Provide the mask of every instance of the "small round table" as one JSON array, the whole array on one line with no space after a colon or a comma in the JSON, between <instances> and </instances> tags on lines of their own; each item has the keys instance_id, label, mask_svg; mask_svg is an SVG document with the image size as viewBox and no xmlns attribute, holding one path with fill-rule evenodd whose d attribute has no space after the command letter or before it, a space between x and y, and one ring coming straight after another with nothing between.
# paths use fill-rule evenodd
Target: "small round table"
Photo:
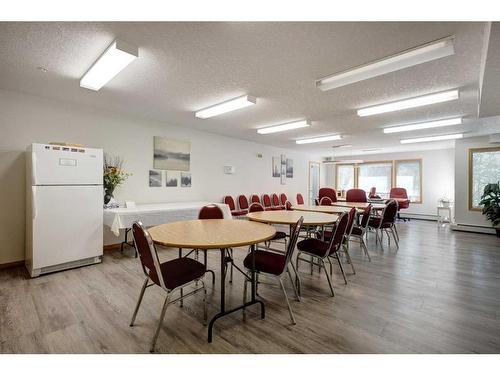
<instances>
[{"instance_id":1,"label":"small round table","mask_svg":"<svg viewBox=\"0 0 500 375\"><path fill-rule=\"evenodd\" d=\"M336 222L338 217L337 215L328 214L320 212L309 212L289 211L282 210L280 211L263 211L250 213L246 215L250 221L253 221L271 224L295 225L301 216L304 218L303 225L306 226L322 226L332 224Z\"/></svg>"},{"instance_id":2,"label":"small round table","mask_svg":"<svg viewBox=\"0 0 500 375\"><path fill-rule=\"evenodd\" d=\"M349 207L339 206L314 206L302 205L298 205L291 208L295 211L317 212L331 214L335 214L339 215L345 212L347 212L351 209Z\"/></svg>"},{"instance_id":3,"label":"small round table","mask_svg":"<svg viewBox=\"0 0 500 375\"><path fill-rule=\"evenodd\" d=\"M266 241L274 237L276 230L272 226L244 220L220 219L209 219L207 220L197 220L174 222L153 227L148 230L154 242L164 246L171 247L197 249L219 249L221 254L221 295L220 310L211 320L208 327L208 342L212 342L212 332L215 321L224 316L257 303L261 305L261 317L265 318L265 306L261 300L256 299L254 266L252 267L250 280L251 284L251 300L243 305L227 310L225 306L225 277L227 260L226 249L231 248L250 245L253 266L254 262L255 244Z\"/></svg>"},{"instance_id":4,"label":"small round table","mask_svg":"<svg viewBox=\"0 0 500 375\"><path fill-rule=\"evenodd\" d=\"M385 204L381 203L358 202L341 202L337 201L339 202L333 202L332 205L334 206L343 207L347 207L351 208L353 207L357 209L362 209L366 208L371 203L373 211L374 210L383 210L386 206Z\"/></svg>"}]
</instances>

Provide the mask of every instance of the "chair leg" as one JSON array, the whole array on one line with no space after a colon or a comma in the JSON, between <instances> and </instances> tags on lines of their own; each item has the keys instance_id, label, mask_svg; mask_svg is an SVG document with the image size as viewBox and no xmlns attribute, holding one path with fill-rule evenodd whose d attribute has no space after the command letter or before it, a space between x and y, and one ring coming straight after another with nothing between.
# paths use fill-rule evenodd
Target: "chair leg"
<instances>
[{"instance_id":1,"label":"chair leg","mask_svg":"<svg viewBox=\"0 0 500 375\"><path fill-rule=\"evenodd\" d=\"M279 281L285 297L286 303L287 303L290 316L291 322L295 325L296 323L288 298L284 285L281 279L281 278L277 277Z\"/></svg>"},{"instance_id":2,"label":"chair leg","mask_svg":"<svg viewBox=\"0 0 500 375\"><path fill-rule=\"evenodd\" d=\"M144 295L147 285L149 278L146 278L141 289L141 291L135 308L131 321L130 326L132 327L134 324L138 311Z\"/></svg>"},{"instance_id":3,"label":"chair leg","mask_svg":"<svg viewBox=\"0 0 500 375\"><path fill-rule=\"evenodd\" d=\"M322 268L324 269L330 289L331 293L332 293L332 297L336 296L334 294L334 292L333 287L331 282L330 277L326 268L323 259L322 261L321 259L320 264L322 264Z\"/></svg>"},{"instance_id":4,"label":"chair leg","mask_svg":"<svg viewBox=\"0 0 500 375\"><path fill-rule=\"evenodd\" d=\"M310 261L311 259L310 268L310 275L313 275L314 259L312 255L310 258L311 258Z\"/></svg>"},{"instance_id":5,"label":"chair leg","mask_svg":"<svg viewBox=\"0 0 500 375\"><path fill-rule=\"evenodd\" d=\"M167 298L166 296L165 300L161 313L157 328L151 344L150 352L154 352L157 339L159 335L166 311L169 304L171 293L167 293Z\"/></svg>"},{"instance_id":6,"label":"chair leg","mask_svg":"<svg viewBox=\"0 0 500 375\"><path fill-rule=\"evenodd\" d=\"M345 284L347 285L347 281L345 272L341 261L339 257L338 250L335 254L337 260L343 276Z\"/></svg>"},{"instance_id":7,"label":"chair leg","mask_svg":"<svg viewBox=\"0 0 500 375\"><path fill-rule=\"evenodd\" d=\"M298 273L299 265L299 260L300 252L297 256L296 261L296 266L294 269L294 270L296 277L296 284L299 296L301 295L301 281ZM292 266L293 268L293 262L291 262Z\"/></svg>"},{"instance_id":8,"label":"chair leg","mask_svg":"<svg viewBox=\"0 0 500 375\"><path fill-rule=\"evenodd\" d=\"M229 283L232 283L233 279L233 270L234 266L233 263L234 259L233 258L233 250L231 247L229 250L231 259L231 263L230 274Z\"/></svg>"},{"instance_id":9,"label":"chair leg","mask_svg":"<svg viewBox=\"0 0 500 375\"><path fill-rule=\"evenodd\" d=\"M399 249L399 242L395 233L394 229L391 228L391 232L393 236L395 244L396 244L396 248Z\"/></svg>"},{"instance_id":10,"label":"chair leg","mask_svg":"<svg viewBox=\"0 0 500 375\"><path fill-rule=\"evenodd\" d=\"M395 226L394 224L394 228L398 242L399 242L399 234L397 228L396 224Z\"/></svg>"},{"instance_id":11,"label":"chair leg","mask_svg":"<svg viewBox=\"0 0 500 375\"><path fill-rule=\"evenodd\" d=\"M203 325L206 326L207 324L207 316L208 318L207 309L207 291L206 286L204 281L203 280L201 281L202 285L204 294L203 297L203 305L204 303L203 310Z\"/></svg>"},{"instance_id":12,"label":"chair leg","mask_svg":"<svg viewBox=\"0 0 500 375\"><path fill-rule=\"evenodd\" d=\"M371 262L371 258L369 254L367 246L365 240L363 236L361 236L360 239L360 243L362 247L370 262Z\"/></svg>"},{"instance_id":13,"label":"chair leg","mask_svg":"<svg viewBox=\"0 0 500 375\"><path fill-rule=\"evenodd\" d=\"M330 276L333 276L333 265L329 256L328 255L327 259L329 263L330 272Z\"/></svg>"},{"instance_id":14,"label":"chair leg","mask_svg":"<svg viewBox=\"0 0 500 375\"><path fill-rule=\"evenodd\" d=\"M297 300L298 301L300 302L301 300L299 295L295 284L292 276L290 271L288 267L287 268L287 272L289 276L294 292Z\"/></svg>"},{"instance_id":15,"label":"chair leg","mask_svg":"<svg viewBox=\"0 0 500 375\"><path fill-rule=\"evenodd\" d=\"M349 244L348 244L344 247L344 251L346 255L346 257L347 259L350 264L353 271L353 274L356 274L354 266L351 258L349 252Z\"/></svg>"}]
</instances>

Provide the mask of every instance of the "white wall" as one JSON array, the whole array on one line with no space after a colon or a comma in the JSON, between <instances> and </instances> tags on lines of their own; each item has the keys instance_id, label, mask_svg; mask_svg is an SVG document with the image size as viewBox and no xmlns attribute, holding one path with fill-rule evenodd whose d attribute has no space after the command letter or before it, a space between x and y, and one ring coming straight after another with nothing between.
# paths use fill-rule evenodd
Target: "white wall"
<instances>
[{"instance_id":1,"label":"white wall","mask_svg":"<svg viewBox=\"0 0 500 375\"><path fill-rule=\"evenodd\" d=\"M454 200L454 188L455 174L454 162L455 162L453 149L445 149L441 150L432 150L382 154L360 155L353 156L357 159L369 161L386 160L422 159L422 203L411 203L409 208L403 212L409 214L431 216L436 216L436 210L437 202L443 195ZM329 178L323 182L328 186L335 187L335 174L334 165L324 165L324 169L331 169L322 174Z\"/></svg>"},{"instance_id":2,"label":"white wall","mask_svg":"<svg viewBox=\"0 0 500 375\"><path fill-rule=\"evenodd\" d=\"M480 211L470 211L468 205L468 192L469 186L468 182L469 170L469 164L468 160L469 156L469 149L472 148L497 147L499 144L491 144L488 137L475 137L473 138L466 138L456 141L455 150L455 176L456 182L455 189L456 203L455 207L456 213L456 221L457 225L464 225L481 226L491 228L491 223L487 221ZM498 166L499 170L500 175L500 166Z\"/></svg>"},{"instance_id":3,"label":"white wall","mask_svg":"<svg viewBox=\"0 0 500 375\"><path fill-rule=\"evenodd\" d=\"M64 141L83 144L92 147L103 148L106 152L119 155L125 160L125 169L133 174L123 187L116 190L117 201L130 200L138 202L157 202L203 200L220 201L223 195L229 194L273 192L284 192L293 198L298 191L307 194L307 178L309 157L305 154L264 145L188 129L178 126L132 118L62 102L0 90L0 264L22 260L24 256L25 188L25 161L24 152L28 144L35 142ZM148 183L148 172L153 166L153 139L155 135L191 141L191 162L192 188L149 188ZM271 176L271 158L283 153L294 160L294 179L287 179L287 185L280 185L280 179ZM236 167L236 175L225 175L222 168L226 163ZM106 234L105 243L119 242L117 238ZM261 159L256 154L263 154Z\"/></svg>"}]
</instances>

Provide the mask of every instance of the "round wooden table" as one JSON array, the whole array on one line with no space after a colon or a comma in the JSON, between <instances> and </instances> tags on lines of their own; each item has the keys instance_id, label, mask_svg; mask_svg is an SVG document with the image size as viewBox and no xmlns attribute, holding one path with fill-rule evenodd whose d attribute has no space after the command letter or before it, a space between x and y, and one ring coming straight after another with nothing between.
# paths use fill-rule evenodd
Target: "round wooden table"
<instances>
[{"instance_id":1,"label":"round wooden table","mask_svg":"<svg viewBox=\"0 0 500 375\"><path fill-rule=\"evenodd\" d=\"M351 208L354 207L357 209L362 209L366 208L371 203L373 211L374 210L383 210L386 206L385 204L381 203L358 202L341 202L337 201L339 202L333 202L332 205L334 206L343 207L347 207Z\"/></svg>"},{"instance_id":2,"label":"round wooden table","mask_svg":"<svg viewBox=\"0 0 500 375\"><path fill-rule=\"evenodd\" d=\"M210 321L208 328L208 342L212 342L212 336L213 326L216 320L224 316L245 308L254 304L261 304L261 318L265 318L265 307L263 302L256 298L254 263L255 245L273 238L276 232L272 226L261 223L243 220L221 219L209 219L207 220L197 220L174 222L153 227L148 230L154 242L164 246L179 248L179 256L182 256L181 248L198 249L219 249L221 256L221 295L220 310ZM251 282L251 300L243 305L227 310L225 304L225 276L228 262L233 262L233 258L226 254L226 249L250 245L252 257L252 267L250 277L243 273ZM236 270L240 269L235 265Z\"/></svg>"},{"instance_id":3,"label":"round wooden table","mask_svg":"<svg viewBox=\"0 0 500 375\"><path fill-rule=\"evenodd\" d=\"M264 223L274 224L295 225L301 216L304 218L303 226L322 226L332 224L337 221L337 215L328 214L320 212L303 212L295 211L281 210L279 211L265 211L249 213L246 215L250 221L254 221Z\"/></svg>"}]
</instances>

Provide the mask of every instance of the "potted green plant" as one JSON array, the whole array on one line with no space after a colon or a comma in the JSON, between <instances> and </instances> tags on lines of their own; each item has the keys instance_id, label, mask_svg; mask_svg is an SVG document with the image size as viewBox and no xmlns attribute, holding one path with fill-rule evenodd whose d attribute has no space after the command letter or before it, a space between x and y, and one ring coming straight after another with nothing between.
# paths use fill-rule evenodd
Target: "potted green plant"
<instances>
[{"instance_id":1,"label":"potted green plant","mask_svg":"<svg viewBox=\"0 0 500 375\"><path fill-rule=\"evenodd\" d=\"M482 212L492 224L496 231L497 237L500 237L500 183L499 182L495 183L491 183L485 186L484 191L479 204L483 206Z\"/></svg>"},{"instance_id":2,"label":"potted green plant","mask_svg":"<svg viewBox=\"0 0 500 375\"><path fill-rule=\"evenodd\" d=\"M103 172L103 184L105 192L104 199L104 204L107 206L113 197L114 191L116 187L124 183L124 181L131 175L122 169L123 161L120 157L116 156L111 156L106 154L104 155Z\"/></svg>"}]
</instances>

